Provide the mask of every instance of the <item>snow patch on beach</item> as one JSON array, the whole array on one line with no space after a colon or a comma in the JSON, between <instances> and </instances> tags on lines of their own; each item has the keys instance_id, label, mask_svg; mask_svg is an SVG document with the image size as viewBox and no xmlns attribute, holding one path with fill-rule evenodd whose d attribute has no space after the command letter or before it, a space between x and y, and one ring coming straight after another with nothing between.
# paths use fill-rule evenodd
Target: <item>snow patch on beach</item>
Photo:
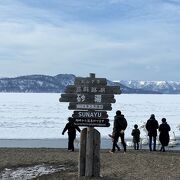
<instances>
[{"instance_id":1,"label":"snow patch on beach","mask_svg":"<svg viewBox=\"0 0 180 180\"><path fill-rule=\"evenodd\" d=\"M1 171L0 175L0 179L7 180L11 179L26 180L30 179L47 174L50 174L56 172L65 170L65 167L62 165L50 165L45 164L41 165L37 165L28 167L21 167L14 169L10 169L6 168L2 171Z\"/></svg>"}]
</instances>

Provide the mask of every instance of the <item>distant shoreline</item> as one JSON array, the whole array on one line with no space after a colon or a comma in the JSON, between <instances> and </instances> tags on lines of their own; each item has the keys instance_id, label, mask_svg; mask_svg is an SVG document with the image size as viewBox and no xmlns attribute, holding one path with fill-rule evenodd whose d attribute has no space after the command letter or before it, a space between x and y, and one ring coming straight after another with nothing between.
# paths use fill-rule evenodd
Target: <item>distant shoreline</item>
<instances>
[{"instance_id":1,"label":"distant shoreline","mask_svg":"<svg viewBox=\"0 0 180 180\"><path fill-rule=\"evenodd\" d=\"M61 148L65 149L67 148L68 140L67 138L61 138L51 139L48 138L44 139L0 139L0 148ZM112 147L112 142L110 138L101 138L101 149L111 149ZM167 147L167 149L172 150L180 150L180 142L178 139L178 144L174 147ZM74 145L75 145L75 149L79 149L79 139L76 139ZM148 149L148 145L141 145L140 149ZM127 149L133 149L133 147L132 146L128 146ZM159 149L161 145L157 145L157 149ZM127 143L132 141L130 141L130 140L126 139ZM121 143L118 144L121 145Z\"/></svg>"}]
</instances>

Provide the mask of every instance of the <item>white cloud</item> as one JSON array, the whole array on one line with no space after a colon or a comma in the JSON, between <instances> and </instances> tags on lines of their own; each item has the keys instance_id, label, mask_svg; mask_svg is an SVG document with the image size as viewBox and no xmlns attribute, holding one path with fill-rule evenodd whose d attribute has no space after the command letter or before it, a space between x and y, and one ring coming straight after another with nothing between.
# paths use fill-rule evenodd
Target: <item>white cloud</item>
<instances>
[{"instance_id":1,"label":"white cloud","mask_svg":"<svg viewBox=\"0 0 180 180\"><path fill-rule=\"evenodd\" d=\"M0 43L0 76L11 76L21 74L27 74L42 73L47 74L70 73L86 75L90 72L95 72L102 76L106 75L111 79L117 79L118 74L125 79L131 78L136 79L142 76L146 79L157 78L157 73L163 73L164 64L174 70L175 68L174 64L179 64L180 53L178 48L180 44L180 36L179 38L180 27L177 16L179 8L171 4L157 2L157 7L154 0L152 0L153 6L149 3L139 0L135 4L133 0L127 1L104 1L97 6L92 2L79 1L70 5L65 2L58 4L62 1L57 1L57 5L61 5L59 11L53 7L49 8L47 7L31 6L27 4L19 3L23 1L8 1L5 3L0 3L0 31L1 36ZM173 79L179 77L173 72L168 76L164 73L164 78ZM90 13L89 17L83 10L87 8ZM113 11L108 10L109 3ZM129 7L129 13L124 7ZM154 72L154 77L149 70L149 69ZM106 15L106 9L110 13ZM100 15L96 17L93 13ZM173 22L169 21L173 18Z\"/></svg>"}]
</instances>

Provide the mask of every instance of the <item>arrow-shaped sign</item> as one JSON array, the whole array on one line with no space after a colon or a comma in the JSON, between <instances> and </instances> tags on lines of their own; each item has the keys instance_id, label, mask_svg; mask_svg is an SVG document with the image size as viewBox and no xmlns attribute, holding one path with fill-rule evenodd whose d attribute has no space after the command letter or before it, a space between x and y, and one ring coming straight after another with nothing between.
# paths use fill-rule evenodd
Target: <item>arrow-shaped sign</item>
<instances>
[{"instance_id":1,"label":"arrow-shaped sign","mask_svg":"<svg viewBox=\"0 0 180 180\"><path fill-rule=\"evenodd\" d=\"M61 94L61 98L58 100L61 102L69 102L86 103L96 103L94 104L103 103L115 103L114 95L112 94L78 94L71 93L67 94Z\"/></svg>"},{"instance_id":2,"label":"arrow-shaped sign","mask_svg":"<svg viewBox=\"0 0 180 180\"><path fill-rule=\"evenodd\" d=\"M68 85L67 87L66 85L65 93L90 93L105 94L119 94L121 93L120 88L120 86L103 86L97 85L99 86L85 85Z\"/></svg>"},{"instance_id":3,"label":"arrow-shaped sign","mask_svg":"<svg viewBox=\"0 0 180 180\"><path fill-rule=\"evenodd\" d=\"M90 118L99 119L103 119L108 118L108 115L106 111L74 111L74 114L71 116L74 118Z\"/></svg>"},{"instance_id":4,"label":"arrow-shaped sign","mask_svg":"<svg viewBox=\"0 0 180 180\"><path fill-rule=\"evenodd\" d=\"M77 118L74 118L74 123L79 126L89 126L96 127L94 126L99 127L108 127L110 126L109 119L97 119L99 120L95 119L80 118L75 119Z\"/></svg>"},{"instance_id":5,"label":"arrow-shaped sign","mask_svg":"<svg viewBox=\"0 0 180 180\"><path fill-rule=\"evenodd\" d=\"M68 109L70 110L74 110L78 109L83 110L112 110L111 104L82 104L70 102L69 105Z\"/></svg>"}]
</instances>

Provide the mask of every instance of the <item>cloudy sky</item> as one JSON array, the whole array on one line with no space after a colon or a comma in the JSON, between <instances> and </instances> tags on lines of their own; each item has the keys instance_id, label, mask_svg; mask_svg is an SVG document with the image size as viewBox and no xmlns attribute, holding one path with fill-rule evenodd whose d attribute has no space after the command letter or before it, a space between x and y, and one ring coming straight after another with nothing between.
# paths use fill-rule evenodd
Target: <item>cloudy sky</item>
<instances>
[{"instance_id":1,"label":"cloudy sky","mask_svg":"<svg viewBox=\"0 0 180 180\"><path fill-rule=\"evenodd\" d=\"M96 73L96 77L105 77L111 80L174 80L179 81L180 73L180 0L0 0L0 77L14 77L22 75L38 74L53 75L71 73L77 76L88 76L91 72Z\"/></svg>"}]
</instances>

